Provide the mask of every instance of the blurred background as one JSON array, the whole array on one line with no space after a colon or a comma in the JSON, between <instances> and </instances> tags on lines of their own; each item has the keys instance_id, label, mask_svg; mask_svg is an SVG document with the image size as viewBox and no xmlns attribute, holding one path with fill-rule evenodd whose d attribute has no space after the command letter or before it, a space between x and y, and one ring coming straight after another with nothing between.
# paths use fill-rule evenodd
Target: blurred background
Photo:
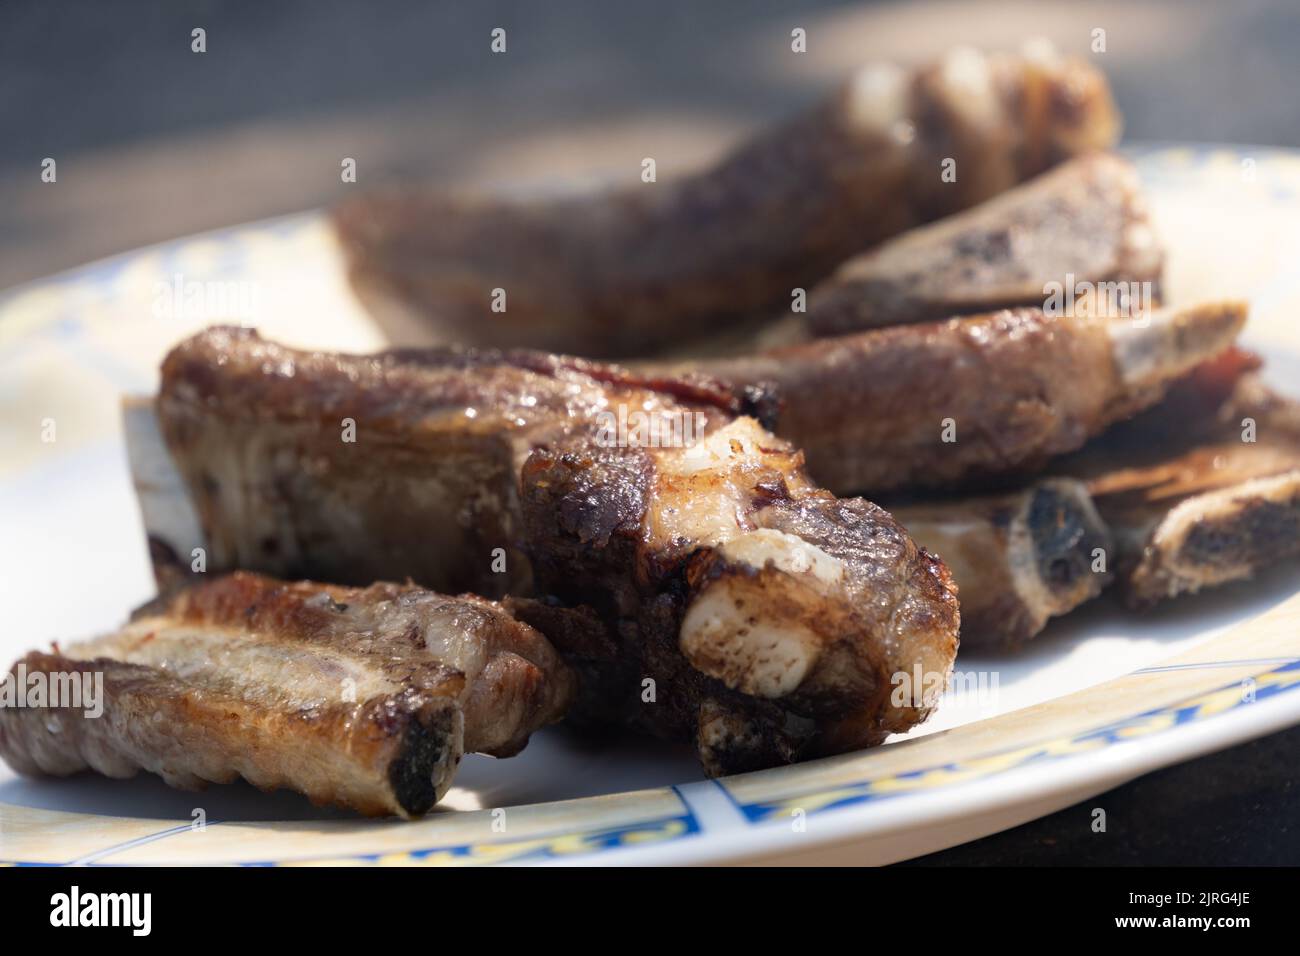
<instances>
[{"instance_id":1,"label":"blurred background","mask_svg":"<svg viewBox=\"0 0 1300 956\"><path fill-rule=\"evenodd\" d=\"M866 59L927 59L958 43L1013 49L1028 37L1047 36L1061 49L1096 58L1111 78L1132 140L1216 141L1294 146L1300 143L1300 5L1293 0L1108 0L1048 0L839 3L825 0L647 0L615 4L604 0L416 0L409 2L130 0L4 0L0 16L0 288L141 245L197 231L327 204L351 190L398 178L480 185L580 176L595 169L634 169L644 155L654 155L661 170L699 163L751 128L809 103ZM338 166L345 155L358 160L358 187L341 185ZM793 55L788 39L794 26L807 30L808 51ZM57 159L58 184L40 182L41 160ZM507 30L507 53L489 51L490 31ZM191 30L205 29L207 53L191 52ZM1106 53L1090 53L1092 30L1106 30Z\"/></svg>"}]
</instances>

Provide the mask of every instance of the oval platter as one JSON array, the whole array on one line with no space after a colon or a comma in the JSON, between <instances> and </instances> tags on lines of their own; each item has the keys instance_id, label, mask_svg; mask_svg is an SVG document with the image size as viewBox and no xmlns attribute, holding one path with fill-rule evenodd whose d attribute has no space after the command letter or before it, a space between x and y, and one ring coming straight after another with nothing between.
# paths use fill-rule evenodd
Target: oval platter
<instances>
[{"instance_id":1,"label":"oval platter","mask_svg":"<svg viewBox=\"0 0 1300 956\"><path fill-rule=\"evenodd\" d=\"M961 655L958 682L928 725L874 750L715 781L703 780L687 751L650 742L592 743L549 728L512 760L469 757L443 806L420 822L370 821L312 807L293 793L261 794L242 784L182 794L151 778L26 780L0 765L0 865L234 864L239 865L384 864L443 865L513 864L890 863L965 842L1077 803L1145 772L1300 723L1300 569L1293 565L1135 617L1106 598L1056 622L1019 655ZM365 351L386 344L348 289L325 218L313 212L185 238L104 260L0 295L0 582L11 623L0 636L0 655L11 661L27 649L107 630L152 595L152 579L126 464L119 414L121 396L153 391L159 360L174 342L211 322L243 322L294 345ZM1295 394L1300 379L1300 153L1264 148L1173 145L1132 148L1170 254L1165 294L1171 303L1212 296L1248 297L1253 305L1245 343L1265 355L1272 383Z\"/></svg>"}]
</instances>

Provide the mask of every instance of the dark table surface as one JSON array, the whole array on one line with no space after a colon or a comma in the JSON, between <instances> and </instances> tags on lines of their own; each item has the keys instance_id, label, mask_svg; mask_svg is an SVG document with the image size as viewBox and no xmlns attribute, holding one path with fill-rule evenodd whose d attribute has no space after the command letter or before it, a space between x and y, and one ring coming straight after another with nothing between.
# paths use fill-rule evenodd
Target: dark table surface
<instances>
[{"instance_id":1,"label":"dark table surface","mask_svg":"<svg viewBox=\"0 0 1300 956\"><path fill-rule=\"evenodd\" d=\"M1300 787L1297 783L1297 758L1300 754L1300 728L1293 728L1225 751L1158 771L1060 812L1007 831L903 864L950 866L1014 865L1214 866L1297 865L1300 861ZM1105 810L1106 832L1095 832L1092 827L1094 808Z\"/></svg>"},{"instance_id":2,"label":"dark table surface","mask_svg":"<svg viewBox=\"0 0 1300 956\"><path fill-rule=\"evenodd\" d=\"M1300 4L1287 0L1107 2L879 3L660 0L622 4L591 0L370 3L288 0L277 3L9 0L0 11L0 288L150 242L328 203L339 197L339 156L356 157L361 184L417 178L453 186L572 176L653 153L665 167L698 163L746 131L809 102L863 60L923 60L959 43L1010 49L1029 37L1046 36L1064 50L1086 54L1094 28L1106 29L1107 49L1097 60L1110 76L1132 140L1218 141L1293 146L1300 142ZM916 861L920 864L1300 864L1299 728L1158 772L1032 824ZM45 189L38 178L43 157L59 160L58 189ZM496 25L507 28L508 55L487 54L488 33ZM808 30L808 54L791 56L787 38L795 25ZM191 53L191 29L207 30L207 54ZM1090 826L1093 807L1107 810L1108 831L1096 834Z\"/></svg>"}]
</instances>

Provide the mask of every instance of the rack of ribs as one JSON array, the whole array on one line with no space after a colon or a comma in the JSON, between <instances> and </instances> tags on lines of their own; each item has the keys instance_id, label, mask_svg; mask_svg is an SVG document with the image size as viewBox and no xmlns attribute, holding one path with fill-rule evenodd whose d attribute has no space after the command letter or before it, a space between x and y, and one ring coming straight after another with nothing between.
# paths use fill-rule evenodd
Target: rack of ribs
<instances>
[{"instance_id":1,"label":"rack of ribs","mask_svg":"<svg viewBox=\"0 0 1300 956\"><path fill-rule=\"evenodd\" d=\"M0 755L22 773L68 775L88 768L111 777L130 777L141 769L160 775L170 785L190 789L242 778L263 789L290 788L318 803L347 807L369 815L419 816L429 810L449 788L463 751L508 756L522 750L532 732L561 718L574 693L574 677L545 638L498 604L473 597L448 597L409 585L377 584L361 589L305 582L285 583L246 572L211 580L200 579L143 607L124 628L93 640L29 654L15 666L29 675L103 675L103 713L91 716L71 706L0 709Z\"/></svg>"},{"instance_id":2,"label":"rack of ribs","mask_svg":"<svg viewBox=\"0 0 1300 956\"><path fill-rule=\"evenodd\" d=\"M166 358L157 402L135 409L130 449L146 518L182 513L156 499L184 496L193 515L177 529L150 527L156 553L186 560L200 546L211 568L243 567L278 574L354 581L408 576L424 586L529 597L527 618L545 628L553 606L586 606L596 627L574 627L571 617L546 632L586 679L576 717L620 721L668 737L693 740L709 773L727 773L872 745L926 718L935 701L893 694L897 674L947 675L957 650L958 604L947 571L880 508L860 499L837 499L808 480L800 454L742 411L762 411L762 394L742 398L706 379L649 378L610 366L534 353L448 349L355 356L293 351L238 329L212 329L182 343ZM146 463L163 444L178 478L165 482Z\"/></svg>"},{"instance_id":3,"label":"rack of ribs","mask_svg":"<svg viewBox=\"0 0 1300 956\"><path fill-rule=\"evenodd\" d=\"M605 357L640 356L683 344L701 333L788 308L794 288L811 288L849 257L907 229L974 205L1074 155L1111 146L1118 136L1119 119L1102 74L1083 61L1038 48L1023 55L983 54L964 48L925 68L867 67L820 106L745 143L711 169L683 177L580 197L518 201L403 190L376 193L344 205L333 214L355 288L394 343L425 345L452 342L502 347L521 346Z\"/></svg>"}]
</instances>

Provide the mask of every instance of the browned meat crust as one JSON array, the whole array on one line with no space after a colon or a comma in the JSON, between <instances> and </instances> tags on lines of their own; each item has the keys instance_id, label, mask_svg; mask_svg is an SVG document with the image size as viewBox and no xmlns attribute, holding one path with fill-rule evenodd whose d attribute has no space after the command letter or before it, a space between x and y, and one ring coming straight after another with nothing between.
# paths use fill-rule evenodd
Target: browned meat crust
<instances>
[{"instance_id":1,"label":"browned meat crust","mask_svg":"<svg viewBox=\"0 0 1300 956\"><path fill-rule=\"evenodd\" d=\"M865 70L823 105L743 146L713 169L672 182L642 184L622 191L555 201L514 202L402 191L378 194L345 205L334 215L355 286L394 340L417 344L452 342L539 348L602 356L639 356L759 314L788 308L794 287L809 288L849 256L901 231L973 205L1074 154L1113 145L1118 133L1117 115L1102 75L1081 60L1047 56L987 56L966 49L912 74L884 66ZM506 291L505 311L492 311L494 288ZM944 160L955 160L956 181L941 177Z\"/></svg>"},{"instance_id":2,"label":"browned meat crust","mask_svg":"<svg viewBox=\"0 0 1300 956\"><path fill-rule=\"evenodd\" d=\"M962 647L1014 647L1037 635L1051 617L1062 615L1099 594L1112 578L1108 562L1114 550L1111 537L1082 482L1059 478L1043 480L1023 490L991 496L896 508L893 513L919 543L940 556L950 569L961 593Z\"/></svg>"},{"instance_id":3,"label":"browned meat crust","mask_svg":"<svg viewBox=\"0 0 1300 956\"><path fill-rule=\"evenodd\" d=\"M239 330L217 329L184 342L165 362L157 410L168 445L195 503L212 564L318 576L407 575L428 586L538 594L596 608L604 638L569 618L550 635L595 687L583 689L590 713L621 718L666 736L694 738L709 772L728 772L872 744L925 718L933 700L890 700L894 673L947 674L956 650L957 606L946 568L915 545L887 514L864 500L839 501L807 481L799 454L747 416L735 417L732 399L703 380L673 382L639 378L619 369L520 354L437 352L360 357L294 352ZM608 436L607 412L699 426L685 441L661 443L645 432ZM508 551L508 571L494 570L493 548ZM340 440L340 420L354 422L356 442ZM533 604L533 620L544 620L546 604Z\"/></svg>"},{"instance_id":4,"label":"browned meat crust","mask_svg":"<svg viewBox=\"0 0 1300 956\"><path fill-rule=\"evenodd\" d=\"M407 585L376 584L363 590L305 582L289 584L250 574L240 573L195 585L143 608L118 632L49 653L33 652L17 665L30 673L101 673L104 681L103 714L91 717L70 706L0 710L0 754L19 772L65 775L89 768L112 777L133 776L140 768L160 775L172 786L192 788L242 777L262 789L291 788L319 803L348 807L366 814L420 815L430 809L450 784L463 750L508 756L523 748L531 732L560 718L573 694L572 676L543 636L493 602L471 597L450 598Z\"/></svg>"},{"instance_id":5,"label":"browned meat crust","mask_svg":"<svg viewBox=\"0 0 1300 956\"><path fill-rule=\"evenodd\" d=\"M1041 310L1019 309L941 322L887 328L789 346L739 358L702 360L669 368L666 372L692 370L744 385L773 387L781 403L772 429L804 451L813 477L836 493L872 493L908 487L940 487L1040 467L1049 456L1071 451L1107 426L1157 402L1171 381L1229 346L1245 322L1245 304L1224 302L1152 313L1142 321L1045 315Z\"/></svg>"},{"instance_id":6,"label":"browned meat crust","mask_svg":"<svg viewBox=\"0 0 1300 956\"><path fill-rule=\"evenodd\" d=\"M531 569L519 547L518 470L531 448L582 427L593 430L601 412L621 407L670 420L678 411L720 421L743 409L730 392L704 380L640 378L618 368L535 353L442 349L353 356L287 350L246 330L216 328L183 342L164 361L158 411L163 434L190 491L205 541L171 543L185 557L202 542L211 568L253 568L286 577L306 577L352 584L407 577L451 592L466 590L489 596L528 592Z\"/></svg>"},{"instance_id":7,"label":"browned meat crust","mask_svg":"<svg viewBox=\"0 0 1300 956\"><path fill-rule=\"evenodd\" d=\"M1253 575L1256 571L1300 554L1300 404L1274 393L1249 371L1255 362L1237 352L1200 368L1161 405L1116 428L1054 465L1053 469L1085 481L1105 521L1113 529L1118 550L1117 570L1129 604L1140 606ZM1245 441L1252 426L1254 441Z\"/></svg>"},{"instance_id":8,"label":"browned meat crust","mask_svg":"<svg viewBox=\"0 0 1300 956\"><path fill-rule=\"evenodd\" d=\"M874 327L926 321L1020 306L1043 306L1051 283L1086 288L1085 284L1117 283L1115 292L1131 293L1133 283L1148 283L1151 301L1158 298L1163 255L1152 230L1136 172L1131 163L1115 155L1094 154L1074 160L964 212L908 233L845 263L812 293L805 324L814 336L837 335Z\"/></svg>"},{"instance_id":9,"label":"browned meat crust","mask_svg":"<svg viewBox=\"0 0 1300 956\"><path fill-rule=\"evenodd\" d=\"M695 739L707 770L725 774L874 744L924 718L934 701L897 706L889 700L899 674L946 674L955 651L956 595L943 564L918 548L889 514L862 499L840 500L807 486L796 453L741 420L715 434L721 466L702 469L639 448L594 452L586 445L563 445L536 450L522 469L523 509L539 585L564 601L593 603L603 619L615 622L612 644L589 656L574 653L581 671L601 670L599 711L651 732ZM654 681L655 700L644 700L645 679Z\"/></svg>"}]
</instances>

